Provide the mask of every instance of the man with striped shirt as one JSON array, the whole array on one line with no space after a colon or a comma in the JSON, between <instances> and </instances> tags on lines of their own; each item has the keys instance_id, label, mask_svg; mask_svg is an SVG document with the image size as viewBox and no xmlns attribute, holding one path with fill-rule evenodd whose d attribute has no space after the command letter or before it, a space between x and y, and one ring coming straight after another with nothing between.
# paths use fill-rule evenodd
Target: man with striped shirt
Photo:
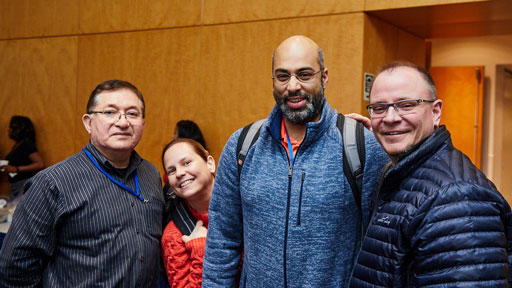
<instances>
[{"instance_id":1,"label":"man with striped shirt","mask_svg":"<svg viewBox=\"0 0 512 288\"><path fill-rule=\"evenodd\" d=\"M139 156L134 150L142 136L145 125L145 106L143 97L136 87L126 81L110 80L99 84L90 95L86 113L82 118L85 127L90 136L90 142L77 154L40 172L27 183L24 196L17 207L11 227L7 234L0 252L0 287L152 287L156 287L159 277L160 254L159 241L162 231L163 196L161 192L161 181L157 168Z\"/></svg>"}]
</instances>

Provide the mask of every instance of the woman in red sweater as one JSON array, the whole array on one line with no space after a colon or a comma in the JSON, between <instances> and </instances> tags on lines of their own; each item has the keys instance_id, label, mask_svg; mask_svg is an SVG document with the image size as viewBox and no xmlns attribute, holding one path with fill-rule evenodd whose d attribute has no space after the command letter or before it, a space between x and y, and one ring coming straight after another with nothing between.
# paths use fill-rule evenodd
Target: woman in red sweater
<instances>
[{"instance_id":1,"label":"woman in red sweater","mask_svg":"<svg viewBox=\"0 0 512 288\"><path fill-rule=\"evenodd\" d=\"M203 258L208 224L208 208L214 184L215 161L201 145L194 140L179 138L172 141L164 148L162 160L171 187L177 196L185 201L186 206L192 213L197 222L192 232L189 236L182 234L172 219L164 230L162 238L162 251L165 270L171 287L201 287Z\"/></svg>"}]
</instances>

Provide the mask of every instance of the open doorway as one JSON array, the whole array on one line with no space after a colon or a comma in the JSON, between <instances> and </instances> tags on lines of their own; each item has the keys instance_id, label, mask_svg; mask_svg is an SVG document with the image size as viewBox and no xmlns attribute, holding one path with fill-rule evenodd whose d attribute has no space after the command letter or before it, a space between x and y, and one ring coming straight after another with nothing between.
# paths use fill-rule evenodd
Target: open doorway
<instances>
[{"instance_id":1,"label":"open doorway","mask_svg":"<svg viewBox=\"0 0 512 288\"><path fill-rule=\"evenodd\" d=\"M512 111L512 64L508 65L496 65L496 127L499 133L496 133L496 153L495 170L496 176L500 179L498 187L509 203L512 203L512 178L508 175L512 175L512 150L508 148L512 147L512 134L510 130L512 126L512 114L509 112Z\"/></svg>"}]
</instances>

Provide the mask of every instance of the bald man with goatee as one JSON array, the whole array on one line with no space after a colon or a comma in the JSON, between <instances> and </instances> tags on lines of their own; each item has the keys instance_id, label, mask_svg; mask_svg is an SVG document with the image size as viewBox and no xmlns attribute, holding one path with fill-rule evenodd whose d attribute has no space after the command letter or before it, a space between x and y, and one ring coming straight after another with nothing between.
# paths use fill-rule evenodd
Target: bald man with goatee
<instances>
[{"instance_id":1,"label":"bald man with goatee","mask_svg":"<svg viewBox=\"0 0 512 288\"><path fill-rule=\"evenodd\" d=\"M362 209L358 207L348 181L343 172L343 158L342 136L336 124L338 113L330 107L324 94L329 78L322 50L315 42L305 36L292 36L281 43L274 51L272 67L273 94L276 104L262 125L259 136L248 152L239 176L236 149L242 128L235 132L228 141L222 153L209 211L210 223L203 267L203 287L234 287L238 282L241 287L346 287L361 240L363 223L369 219L370 194L379 170L389 160L370 131L365 131L366 160L363 182ZM243 262L241 272L239 266L243 253ZM336 95L336 97L349 97L349 95Z\"/></svg>"}]
</instances>

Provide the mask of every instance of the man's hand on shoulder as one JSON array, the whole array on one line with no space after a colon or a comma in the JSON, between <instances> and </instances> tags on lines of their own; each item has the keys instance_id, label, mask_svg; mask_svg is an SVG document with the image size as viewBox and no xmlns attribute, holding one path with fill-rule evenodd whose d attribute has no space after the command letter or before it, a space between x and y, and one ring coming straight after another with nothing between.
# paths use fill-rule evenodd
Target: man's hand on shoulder
<instances>
[{"instance_id":1,"label":"man's hand on shoulder","mask_svg":"<svg viewBox=\"0 0 512 288\"><path fill-rule=\"evenodd\" d=\"M353 119L362 123L365 127L371 131L372 131L371 122L372 121L368 118L362 115L355 113L348 113L350 114L346 114L345 116Z\"/></svg>"}]
</instances>

